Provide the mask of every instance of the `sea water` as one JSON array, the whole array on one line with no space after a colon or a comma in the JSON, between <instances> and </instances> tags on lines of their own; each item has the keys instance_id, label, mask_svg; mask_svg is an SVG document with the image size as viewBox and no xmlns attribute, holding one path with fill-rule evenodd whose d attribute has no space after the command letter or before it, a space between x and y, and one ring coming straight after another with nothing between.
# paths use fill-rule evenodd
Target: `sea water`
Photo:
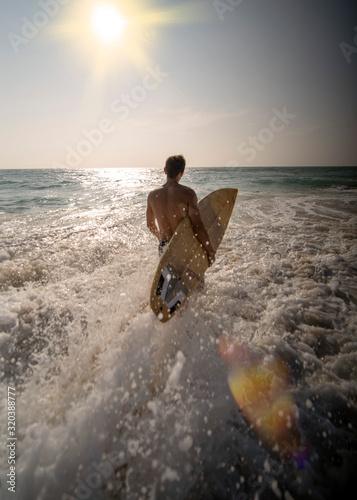
<instances>
[{"instance_id":1,"label":"sea water","mask_svg":"<svg viewBox=\"0 0 357 500\"><path fill-rule=\"evenodd\" d=\"M199 199L218 187L239 188L236 206L214 265L206 273L205 289L191 297L187 307L165 324L160 323L149 308L150 285L158 262L157 241L146 229L145 214L148 191L165 181L162 169L60 170L0 170L0 324L1 428L0 497L25 500L82 499L295 499L300 498L329 499L346 493L353 483L357 462L357 168L187 168L182 181L196 190ZM234 399L228 384L229 371L217 348L217 338L233 337L267 365L274 359L282 359L291 373L291 383L285 388L297 411L297 425L309 452L302 463L281 459L274 450L267 448ZM16 452L15 469L11 469L11 444ZM288 443L295 458L297 443ZM15 481L15 494L10 490L10 479ZM15 409L16 421L9 419Z\"/></svg>"}]
</instances>

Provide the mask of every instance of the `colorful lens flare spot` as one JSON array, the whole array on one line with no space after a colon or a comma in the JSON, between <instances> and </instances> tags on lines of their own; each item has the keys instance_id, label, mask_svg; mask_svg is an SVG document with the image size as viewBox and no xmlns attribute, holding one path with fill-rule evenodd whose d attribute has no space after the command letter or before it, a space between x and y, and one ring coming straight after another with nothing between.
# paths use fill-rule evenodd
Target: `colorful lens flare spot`
<instances>
[{"instance_id":1,"label":"colorful lens flare spot","mask_svg":"<svg viewBox=\"0 0 357 500\"><path fill-rule=\"evenodd\" d=\"M221 356L229 368L228 382L232 394L237 404L258 437L266 447L283 459L295 461L300 468L308 458L308 452L297 426L298 411L293 398L289 392L292 382L288 367L282 359L275 359L265 364L262 358L253 353L246 345L240 343L233 337L222 335L218 339L218 347Z\"/></svg>"}]
</instances>

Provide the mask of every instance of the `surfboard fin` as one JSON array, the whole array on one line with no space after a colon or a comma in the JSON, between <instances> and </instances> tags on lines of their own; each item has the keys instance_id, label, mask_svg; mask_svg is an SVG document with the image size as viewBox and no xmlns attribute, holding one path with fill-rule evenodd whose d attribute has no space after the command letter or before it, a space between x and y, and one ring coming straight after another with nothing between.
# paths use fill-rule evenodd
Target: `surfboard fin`
<instances>
[{"instance_id":1,"label":"surfboard fin","mask_svg":"<svg viewBox=\"0 0 357 500\"><path fill-rule=\"evenodd\" d=\"M170 265L169 265L162 270L157 289L155 294L160 297L167 307L169 309L169 313L172 314L182 303L186 299L188 295L188 291L183 281L181 274Z\"/></svg>"}]
</instances>

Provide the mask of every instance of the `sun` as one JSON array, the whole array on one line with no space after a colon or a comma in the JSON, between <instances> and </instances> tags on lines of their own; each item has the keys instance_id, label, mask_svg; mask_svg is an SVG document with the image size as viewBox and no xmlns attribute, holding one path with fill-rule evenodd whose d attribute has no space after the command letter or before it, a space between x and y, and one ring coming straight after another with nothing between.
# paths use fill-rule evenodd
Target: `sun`
<instances>
[{"instance_id":1,"label":"sun","mask_svg":"<svg viewBox=\"0 0 357 500\"><path fill-rule=\"evenodd\" d=\"M93 85L97 88L99 80L104 80L109 74L117 71L121 68L130 66L144 69L153 63L153 53L162 50L165 33L160 27L179 24L202 22L202 10L198 7L202 0L192 0L192 2L179 2L179 5L154 8L154 0L77 0L73 2L61 0L62 3L68 3L56 20L48 29L48 33L64 41L70 41L69 49L72 56L88 65L93 74Z\"/></svg>"},{"instance_id":2,"label":"sun","mask_svg":"<svg viewBox=\"0 0 357 500\"><path fill-rule=\"evenodd\" d=\"M105 43L111 43L119 41L122 37L126 26L128 23L117 8L113 5L109 3L98 3L93 6L91 16L91 28L99 40Z\"/></svg>"}]
</instances>

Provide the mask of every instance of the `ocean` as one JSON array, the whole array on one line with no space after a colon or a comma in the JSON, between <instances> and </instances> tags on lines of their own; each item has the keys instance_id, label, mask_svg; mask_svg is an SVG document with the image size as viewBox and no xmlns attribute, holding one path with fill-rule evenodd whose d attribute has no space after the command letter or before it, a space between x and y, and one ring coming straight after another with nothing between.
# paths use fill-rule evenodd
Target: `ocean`
<instances>
[{"instance_id":1,"label":"ocean","mask_svg":"<svg viewBox=\"0 0 357 500\"><path fill-rule=\"evenodd\" d=\"M204 289L192 296L185 310L162 325L149 308L150 285L158 262L157 243L146 227L145 214L148 191L164 182L163 169L43 170L0 170L0 420L1 424L0 497L19 500L120 499L126 500L319 499L352 498L357 455L357 168L187 168L181 182L195 189L199 199L217 188L234 187L239 189L235 209L213 266L207 271Z\"/></svg>"}]
</instances>

